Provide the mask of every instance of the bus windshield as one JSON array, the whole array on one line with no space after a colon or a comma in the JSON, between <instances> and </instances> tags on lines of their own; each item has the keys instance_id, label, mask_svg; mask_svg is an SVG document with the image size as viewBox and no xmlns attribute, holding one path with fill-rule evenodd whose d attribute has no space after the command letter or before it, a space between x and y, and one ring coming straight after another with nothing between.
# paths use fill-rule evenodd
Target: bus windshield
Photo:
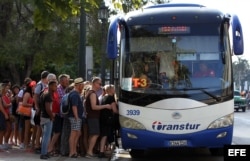
<instances>
[{"instance_id":1,"label":"bus windshield","mask_svg":"<svg viewBox=\"0 0 250 161\"><path fill-rule=\"evenodd\" d=\"M155 89L159 92L168 90L178 89L187 90L200 89L219 90L224 89L230 86L232 82L230 82L231 76L232 73L224 73L224 68L230 68L230 60L225 61L223 55L224 53L230 54L229 42L227 37L223 39L223 52L221 48L221 38L217 27L213 27L217 30L210 29L208 33L203 30L204 34L199 28L194 32L190 26L181 26L169 27L167 26L161 27L154 26L150 27L148 26L144 27L132 26L127 47L127 49L121 52L122 67L121 88L124 90L147 93L155 93Z\"/></svg>"}]
</instances>

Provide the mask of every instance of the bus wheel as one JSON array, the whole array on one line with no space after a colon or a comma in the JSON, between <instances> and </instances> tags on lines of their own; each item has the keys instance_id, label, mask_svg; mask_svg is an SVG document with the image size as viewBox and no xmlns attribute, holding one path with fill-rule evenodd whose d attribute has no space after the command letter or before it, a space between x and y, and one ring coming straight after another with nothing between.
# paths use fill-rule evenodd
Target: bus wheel
<instances>
[{"instance_id":1,"label":"bus wheel","mask_svg":"<svg viewBox=\"0 0 250 161\"><path fill-rule=\"evenodd\" d=\"M215 156L219 156L223 155L223 148L211 148L209 149L211 154L211 155Z\"/></svg>"},{"instance_id":2,"label":"bus wheel","mask_svg":"<svg viewBox=\"0 0 250 161\"><path fill-rule=\"evenodd\" d=\"M144 156L145 151L144 150L136 149L131 149L129 153L130 153L132 159L133 158L143 158Z\"/></svg>"}]
</instances>

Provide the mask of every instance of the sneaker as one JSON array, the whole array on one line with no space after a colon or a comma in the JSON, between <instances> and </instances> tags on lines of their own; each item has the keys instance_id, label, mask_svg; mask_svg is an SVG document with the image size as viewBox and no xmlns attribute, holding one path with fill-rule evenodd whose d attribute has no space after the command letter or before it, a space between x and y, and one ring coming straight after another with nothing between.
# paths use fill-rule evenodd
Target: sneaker
<instances>
[{"instance_id":1,"label":"sneaker","mask_svg":"<svg viewBox=\"0 0 250 161\"><path fill-rule=\"evenodd\" d=\"M98 158L105 158L106 157L104 153L105 152L100 152L98 156Z\"/></svg>"},{"instance_id":2,"label":"sneaker","mask_svg":"<svg viewBox=\"0 0 250 161\"><path fill-rule=\"evenodd\" d=\"M12 145L10 144L6 144L8 143L4 144L8 149L12 149Z\"/></svg>"},{"instance_id":3,"label":"sneaker","mask_svg":"<svg viewBox=\"0 0 250 161\"><path fill-rule=\"evenodd\" d=\"M8 150L8 146L7 148L5 144L3 145L2 143L0 146L0 150Z\"/></svg>"},{"instance_id":4,"label":"sneaker","mask_svg":"<svg viewBox=\"0 0 250 161\"><path fill-rule=\"evenodd\" d=\"M50 158L50 155L48 154L44 155L48 158Z\"/></svg>"},{"instance_id":5,"label":"sneaker","mask_svg":"<svg viewBox=\"0 0 250 161\"><path fill-rule=\"evenodd\" d=\"M19 145L20 149L25 149L24 143L22 143Z\"/></svg>"},{"instance_id":6,"label":"sneaker","mask_svg":"<svg viewBox=\"0 0 250 161\"><path fill-rule=\"evenodd\" d=\"M46 155L40 155L40 159L47 160L48 158L48 156Z\"/></svg>"},{"instance_id":7,"label":"sneaker","mask_svg":"<svg viewBox=\"0 0 250 161\"><path fill-rule=\"evenodd\" d=\"M97 158L97 156L96 155L92 155L87 153L85 157L90 159Z\"/></svg>"},{"instance_id":8,"label":"sneaker","mask_svg":"<svg viewBox=\"0 0 250 161\"><path fill-rule=\"evenodd\" d=\"M3 147L6 149L11 149L12 148L9 144L5 143L4 145L3 143Z\"/></svg>"}]
</instances>

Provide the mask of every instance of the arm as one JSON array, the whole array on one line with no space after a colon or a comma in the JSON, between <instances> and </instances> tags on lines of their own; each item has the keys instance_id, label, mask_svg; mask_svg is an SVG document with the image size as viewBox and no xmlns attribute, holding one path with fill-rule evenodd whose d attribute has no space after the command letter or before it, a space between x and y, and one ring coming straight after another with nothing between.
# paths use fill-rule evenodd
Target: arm
<instances>
[{"instance_id":1,"label":"arm","mask_svg":"<svg viewBox=\"0 0 250 161\"><path fill-rule=\"evenodd\" d=\"M24 91L25 90L21 89L18 94L17 97L17 103L22 102L23 98Z\"/></svg>"},{"instance_id":2,"label":"arm","mask_svg":"<svg viewBox=\"0 0 250 161\"><path fill-rule=\"evenodd\" d=\"M72 108L73 114L75 119L78 120L79 119L78 114L77 106L72 106Z\"/></svg>"},{"instance_id":3,"label":"arm","mask_svg":"<svg viewBox=\"0 0 250 161\"><path fill-rule=\"evenodd\" d=\"M14 98L16 103L17 103L17 106L19 102L19 98L17 94Z\"/></svg>"},{"instance_id":4,"label":"arm","mask_svg":"<svg viewBox=\"0 0 250 161\"><path fill-rule=\"evenodd\" d=\"M37 110L41 109L39 107L38 99L39 101L39 95L38 94L34 94L34 98L35 108Z\"/></svg>"},{"instance_id":5,"label":"arm","mask_svg":"<svg viewBox=\"0 0 250 161\"><path fill-rule=\"evenodd\" d=\"M111 108L114 113L118 113L117 104L118 103L114 102L112 103L111 104Z\"/></svg>"},{"instance_id":6,"label":"arm","mask_svg":"<svg viewBox=\"0 0 250 161\"><path fill-rule=\"evenodd\" d=\"M93 110L99 110L107 108L107 109L111 109L111 105L110 104L102 105L97 105L96 98L96 96L93 92L90 96L90 100L91 106Z\"/></svg>"},{"instance_id":7,"label":"arm","mask_svg":"<svg viewBox=\"0 0 250 161\"><path fill-rule=\"evenodd\" d=\"M39 101L41 93L43 89L43 85L40 83L41 84L37 84L36 88L35 86L34 97L33 95L34 101L34 105L37 112L39 112L40 108L39 105Z\"/></svg>"},{"instance_id":8,"label":"arm","mask_svg":"<svg viewBox=\"0 0 250 161\"><path fill-rule=\"evenodd\" d=\"M0 101L0 113L1 111L4 115L6 120L7 119L9 118L9 117L7 113L6 113L2 104L2 101ZM1 99L2 99L2 98L1 97Z\"/></svg>"},{"instance_id":9,"label":"arm","mask_svg":"<svg viewBox=\"0 0 250 161\"><path fill-rule=\"evenodd\" d=\"M5 108L10 108L12 104L12 103L7 104L5 100L4 101L3 97L1 97L2 101L2 106Z\"/></svg>"},{"instance_id":10,"label":"arm","mask_svg":"<svg viewBox=\"0 0 250 161\"><path fill-rule=\"evenodd\" d=\"M51 110L52 104L52 102L45 102L45 109L47 113L52 121L54 120L54 116Z\"/></svg>"}]
</instances>

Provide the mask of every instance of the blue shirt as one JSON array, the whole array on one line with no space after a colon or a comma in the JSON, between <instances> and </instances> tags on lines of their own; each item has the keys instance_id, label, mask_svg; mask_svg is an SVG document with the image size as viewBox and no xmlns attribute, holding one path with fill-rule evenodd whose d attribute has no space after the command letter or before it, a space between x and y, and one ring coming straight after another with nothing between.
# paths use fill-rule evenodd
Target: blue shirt
<instances>
[{"instance_id":1,"label":"blue shirt","mask_svg":"<svg viewBox=\"0 0 250 161\"><path fill-rule=\"evenodd\" d=\"M78 107L77 108L77 113L79 118L82 118L84 115L83 105L83 101L81 97L80 98L80 94L76 91L75 90L71 91L71 92L69 96L70 106L69 116L68 114L69 117L74 117L73 111L72 108L74 106Z\"/></svg>"}]
</instances>

